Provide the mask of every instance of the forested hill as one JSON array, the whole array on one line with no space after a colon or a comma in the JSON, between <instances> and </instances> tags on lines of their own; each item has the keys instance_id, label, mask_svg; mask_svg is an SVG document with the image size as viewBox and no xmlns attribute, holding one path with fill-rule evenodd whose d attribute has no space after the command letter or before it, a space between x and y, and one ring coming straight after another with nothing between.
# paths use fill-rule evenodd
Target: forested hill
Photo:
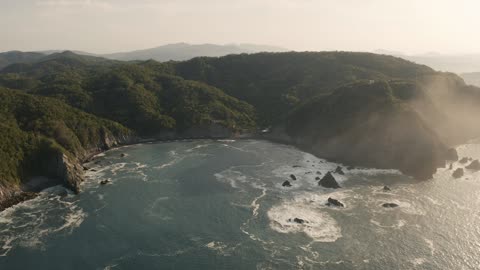
<instances>
[{"instance_id":1,"label":"forested hill","mask_svg":"<svg viewBox=\"0 0 480 270\"><path fill-rule=\"evenodd\" d=\"M415 64L399 58L366 53L336 52L308 52L302 53L290 52L288 53L263 53L251 55L233 55L217 58L196 58L189 61L178 63L174 65L177 74L188 79L202 81L222 89L228 94L248 102L258 109L261 121L267 124L283 116L293 108L305 101L319 94L331 92L335 87L361 80L390 80L394 79L413 80L424 75L435 73L430 67Z\"/></svg>"},{"instance_id":2,"label":"forested hill","mask_svg":"<svg viewBox=\"0 0 480 270\"><path fill-rule=\"evenodd\" d=\"M274 131L268 138L292 143L319 155L348 163L385 168L395 168L419 178L428 178L448 157L448 146L480 134L475 118L466 116L476 114L480 103L479 89L466 85L457 75L437 72L428 67L415 64L399 58L374 54L341 52L269 53L231 55L223 57L202 57L183 62L167 62L145 61L125 62L64 52L25 61L7 66L0 70L0 85L2 94L0 116L8 127L0 130L2 160L8 160L0 169L0 182L15 185L27 180L29 176L47 174L40 169L29 169L23 164L37 156L43 144L79 162L89 150L109 148L116 139L140 137L211 136L230 136L236 133L254 132L256 128L272 126Z\"/></svg>"}]
</instances>

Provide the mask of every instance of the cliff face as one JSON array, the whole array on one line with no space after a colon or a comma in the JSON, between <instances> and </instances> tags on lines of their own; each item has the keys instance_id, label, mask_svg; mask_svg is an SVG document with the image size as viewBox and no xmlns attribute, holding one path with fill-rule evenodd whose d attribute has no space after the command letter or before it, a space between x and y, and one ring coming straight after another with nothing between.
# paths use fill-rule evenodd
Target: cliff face
<instances>
[{"instance_id":1,"label":"cliff face","mask_svg":"<svg viewBox=\"0 0 480 270\"><path fill-rule=\"evenodd\" d=\"M38 171L35 176L43 177L40 182L35 177L29 181L24 181L20 184L0 184L0 211L17 203L36 197L35 192L44 188L56 185L63 185L76 193L80 192L80 186L84 179L84 172L82 162L92 156L98 153L120 145L131 144L137 142L138 138L130 134L124 134L117 137L105 132L101 134L99 141L88 149L84 150L76 156L70 153L56 149L46 152L40 157L38 157Z\"/></svg>"},{"instance_id":2,"label":"cliff face","mask_svg":"<svg viewBox=\"0 0 480 270\"><path fill-rule=\"evenodd\" d=\"M332 94L320 97L306 104L288 116L286 125L277 127L270 136L275 139L292 143L321 157L342 162L349 164L372 167L397 169L418 179L428 179L433 175L438 167L444 166L448 156L448 148L437 135L408 104L395 97L388 83L380 82L378 83L362 83L348 86L338 89Z\"/></svg>"},{"instance_id":3,"label":"cliff face","mask_svg":"<svg viewBox=\"0 0 480 270\"><path fill-rule=\"evenodd\" d=\"M39 163L40 171L39 176L49 176L40 184L42 188L57 185L63 185L76 193L81 192L81 184L84 180L84 171L82 163L90 158L94 155L118 146L136 143L141 139L131 134L124 134L115 136L107 132L101 132L99 141L91 145L88 149L84 149L76 155L55 149L41 157L42 161ZM231 129L219 124L212 123L207 125L191 127L181 132L163 132L154 138L161 140L184 138L190 138L194 139L203 138L227 138L231 137L235 134ZM0 211L15 204L28 199L34 198L37 195L29 190L38 189L38 183L32 183L27 181L20 185L6 185L0 186Z\"/></svg>"}]
</instances>

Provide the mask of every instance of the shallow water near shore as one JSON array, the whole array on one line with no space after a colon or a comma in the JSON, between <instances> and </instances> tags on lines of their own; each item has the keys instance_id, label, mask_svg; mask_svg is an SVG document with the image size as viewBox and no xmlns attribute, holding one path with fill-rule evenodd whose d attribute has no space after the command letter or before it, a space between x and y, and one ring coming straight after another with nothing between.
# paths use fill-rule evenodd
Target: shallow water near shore
<instances>
[{"instance_id":1,"label":"shallow water near shore","mask_svg":"<svg viewBox=\"0 0 480 270\"><path fill-rule=\"evenodd\" d=\"M315 157L292 147L258 140L223 141L200 140L196 141L139 144L115 149L97 157L98 164L86 164L96 171L88 171L81 195L74 195L60 187L47 189L38 197L0 213L0 269L323 269L480 269L480 233L480 174L468 170L462 179L452 179L450 170L440 169L432 181L417 182L393 170L344 169L345 175L334 174L342 188L335 190L319 187L315 178L335 169L339 165ZM473 144L459 147L459 155L480 158L480 145ZM329 207L325 205L329 197L340 200L346 208ZM399 207L391 209L383 208L382 203L397 203ZM295 217L305 220L304 225L292 222ZM108 185L99 185L100 180L111 180ZM281 187L289 179L293 187ZM383 185L388 185L392 191L382 191ZM454 163L454 168L465 165ZM298 179L290 180L291 173Z\"/></svg>"}]
</instances>

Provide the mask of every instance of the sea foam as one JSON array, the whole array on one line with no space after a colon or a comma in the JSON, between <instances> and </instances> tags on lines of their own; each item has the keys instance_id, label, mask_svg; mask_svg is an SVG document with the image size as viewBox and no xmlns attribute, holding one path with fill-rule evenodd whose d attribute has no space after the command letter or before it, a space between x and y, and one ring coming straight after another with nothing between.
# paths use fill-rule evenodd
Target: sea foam
<instances>
[{"instance_id":1,"label":"sea foam","mask_svg":"<svg viewBox=\"0 0 480 270\"><path fill-rule=\"evenodd\" d=\"M274 230L281 233L304 233L315 241L322 242L333 242L342 236L341 229L335 220L329 215L316 207L292 202L285 202L280 205L275 206L270 209L267 214L270 220L270 227ZM299 218L305 220L304 224L300 224L293 221L294 218Z\"/></svg>"}]
</instances>

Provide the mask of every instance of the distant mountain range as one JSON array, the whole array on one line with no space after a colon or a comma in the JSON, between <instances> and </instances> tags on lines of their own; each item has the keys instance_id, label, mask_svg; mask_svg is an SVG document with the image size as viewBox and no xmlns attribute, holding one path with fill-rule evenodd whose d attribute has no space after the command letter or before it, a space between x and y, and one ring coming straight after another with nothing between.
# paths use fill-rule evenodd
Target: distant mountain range
<instances>
[{"instance_id":1,"label":"distant mountain range","mask_svg":"<svg viewBox=\"0 0 480 270\"><path fill-rule=\"evenodd\" d=\"M249 44L231 44L227 45L203 44L196 45L184 43L176 43L143 50L139 50L135 51L109 54L102 55L103 57L116 60L130 61L131 60L147 60L151 59L162 62L173 60L178 61L188 60L199 56L218 57L233 54L267 52L282 52L287 51L287 49L273 46Z\"/></svg>"},{"instance_id":2,"label":"distant mountain range","mask_svg":"<svg viewBox=\"0 0 480 270\"><path fill-rule=\"evenodd\" d=\"M284 52L289 50L287 49L275 46L251 44L229 44L225 45L209 44L198 44L176 43L148 49L108 54L97 54L81 51L71 51L75 54L102 57L114 60L130 61L137 60L148 60L152 59L160 62L171 61L183 61L202 56L217 57L233 54L268 52ZM31 63L40 59L44 56L65 51L66 50L45 50L47 51L28 52L12 51L0 53L0 69L14 63Z\"/></svg>"}]
</instances>

